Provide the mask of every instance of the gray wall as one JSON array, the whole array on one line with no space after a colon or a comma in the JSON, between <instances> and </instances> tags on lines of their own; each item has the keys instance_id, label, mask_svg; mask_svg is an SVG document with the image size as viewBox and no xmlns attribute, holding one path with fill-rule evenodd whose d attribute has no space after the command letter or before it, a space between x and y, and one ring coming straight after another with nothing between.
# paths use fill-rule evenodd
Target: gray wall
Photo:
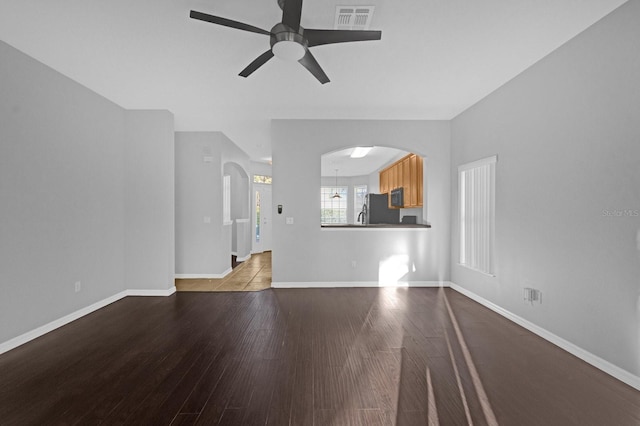
<instances>
[{"instance_id":1,"label":"gray wall","mask_svg":"<svg viewBox=\"0 0 640 426\"><path fill-rule=\"evenodd\" d=\"M141 176L127 159L136 148L125 143L151 144L159 137L168 145L167 133L144 128L160 124L165 130L173 125L171 114L163 113L162 120L135 123L142 116L125 110L0 41L0 343L124 291L140 274L135 265L125 261L125 247L147 248L147 235L133 235L139 224L129 221L141 212L141 201L133 204L134 194L128 188L137 187L143 192L158 185L153 180L158 179L165 183L173 178L171 170L155 173L143 163L139 168L153 174L140 183ZM143 232L162 228L166 236L153 242L162 245L161 253L142 254L135 259L145 266L163 264L165 272L173 267L166 255L171 249L171 222L153 219ZM166 217L173 209L170 195L161 194L162 207L153 214ZM145 288L166 289L170 286L165 273L160 279L140 284ZM76 280L81 282L81 291L76 293L74 287ZM150 161L158 157L151 153Z\"/></svg>"},{"instance_id":2,"label":"gray wall","mask_svg":"<svg viewBox=\"0 0 640 426\"><path fill-rule=\"evenodd\" d=\"M450 138L449 123L441 121L315 120L273 120L272 126L273 168L273 207L282 204L286 213L279 216L273 211L273 281L277 283L331 283L338 285L361 282L376 283L381 277L383 268L396 258L409 263L410 270L415 264L415 270L401 276L401 280L413 282L449 280L450 206ZM321 154L358 145L372 145L393 147L424 155L426 164L426 198L429 204L426 209L427 220L433 224L433 228L427 231L321 230L319 222L320 199L319 195ZM286 216L294 218L294 225L285 225ZM356 261L356 268L352 267L352 261Z\"/></svg>"},{"instance_id":3,"label":"gray wall","mask_svg":"<svg viewBox=\"0 0 640 426\"><path fill-rule=\"evenodd\" d=\"M174 286L175 265L174 198L174 136L173 115L167 111L126 111L125 176L125 288L147 290L168 289Z\"/></svg>"},{"instance_id":4,"label":"gray wall","mask_svg":"<svg viewBox=\"0 0 640 426\"><path fill-rule=\"evenodd\" d=\"M637 376L640 371L640 216L640 33L640 1L629 2L452 121L452 137L452 281L470 291ZM496 209L496 278L484 276L458 266L457 165L498 154ZM543 294L543 305L523 304L523 287L539 288Z\"/></svg>"},{"instance_id":5,"label":"gray wall","mask_svg":"<svg viewBox=\"0 0 640 426\"><path fill-rule=\"evenodd\" d=\"M222 180L224 164L231 162L236 163L246 172L249 168L249 156L233 144L222 132L176 132L175 146L176 182L175 180L176 206L175 228L176 232L176 275L181 276L193 276L210 277L223 276L231 270L232 226L223 224ZM204 223L204 217L210 218L210 223ZM204 157L209 157L211 161L205 162ZM246 209L248 209L248 189Z\"/></svg>"}]
</instances>

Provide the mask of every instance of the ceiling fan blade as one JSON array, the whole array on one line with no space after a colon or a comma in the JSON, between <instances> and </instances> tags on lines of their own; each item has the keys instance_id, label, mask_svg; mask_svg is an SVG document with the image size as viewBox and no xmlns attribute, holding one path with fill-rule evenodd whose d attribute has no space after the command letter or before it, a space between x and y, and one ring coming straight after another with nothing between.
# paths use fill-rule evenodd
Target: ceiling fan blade
<instances>
[{"instance_id":1,"label":"ceiling fan blade","mask_svg":"<svg viewBox=\"0 0 640 426\"><path fill-rule=\"evenodd\" d=\"M324 72L314 57L307 48L305 55L298 62L304 66L308 70L323 84L327 83L330 81L328 77Z\"/></svg>"},{"instance_id":2,"label":"ceiling fan blade","mask_svg":"<svg viewBox=\"0 0 640 426\"><path fill-rule=\"evenodd\" d=\"M270 49L262 54L251 63L243 70L241 71L239 75L246 78L264 64L275 55L273 53Z\"/></svg>"},{"instance_id":3,"label":"ceiling fan blade","mask_svg":"<svg viewBox=\"0 0 640 426\"><path fill-rule=\"evenodd\" d=\"M304 29L303 35L308 41L308 46L315 46L319 45L359 41L380 40L382 35L381 31L344 30L314 29Z\"/></svg>"},{"instance_id":4,"label":"ceiling fan blade","mask_svg":"<svg viewBox=\"0 0 640 426\"><path fill-rule=\"evenodd\" d=\"M251 32L267 35L272 35L269 31L243 23L231 20L224 18L203 13L191 10L190 15L191 18L216 24L229 27Z\"/></svg>"},{"instance_id":5,"label":"ceiling fan blade","mask_svg":"<svg viewBox=\"0 0 640 426\"><path fill-rule=\"evenodd\" d=\"M298 32L300 28L301 15L302 9L302 0L284 0L283 11L282 23L292 29L296 32Z\"/></svg>"}]
</instances>

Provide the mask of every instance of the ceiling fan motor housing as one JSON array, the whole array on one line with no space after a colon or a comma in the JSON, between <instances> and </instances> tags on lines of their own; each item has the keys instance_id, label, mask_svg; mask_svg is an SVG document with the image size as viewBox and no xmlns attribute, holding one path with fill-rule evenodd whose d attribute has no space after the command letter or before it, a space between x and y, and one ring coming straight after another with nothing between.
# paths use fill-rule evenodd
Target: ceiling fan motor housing
<instances>
[{"instance_id":1,"label":"ceiling fan motor housing","mask_svg":"<svg viewBox=\"0 0 640 426\"><path fill-rule=\"evenodd\" d=\"M277 23L271 30L270 42L273 53L278 57L288 60L298 60L304 56L308 47L308 41L302 36L303 28L300 26L300 33L294 31L290 28L282 23Z\"/></svg>"}]
</instances>

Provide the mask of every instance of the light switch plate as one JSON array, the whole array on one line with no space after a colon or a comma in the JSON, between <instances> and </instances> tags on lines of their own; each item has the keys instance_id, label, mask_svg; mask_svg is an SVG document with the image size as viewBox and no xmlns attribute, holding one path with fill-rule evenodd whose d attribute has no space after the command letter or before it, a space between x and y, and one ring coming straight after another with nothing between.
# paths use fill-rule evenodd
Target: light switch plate
<instances>
[{"instance_id":1,"label":"light switch plate","mask_svg":"<svg viewBox=\"0 0 640 426\"><path fill-rule=\"evenodd\" d=\"M286 217L286 223L287 225L291 225L294 224L294 218L292 217Z\"/></svg>"}]
</instances>

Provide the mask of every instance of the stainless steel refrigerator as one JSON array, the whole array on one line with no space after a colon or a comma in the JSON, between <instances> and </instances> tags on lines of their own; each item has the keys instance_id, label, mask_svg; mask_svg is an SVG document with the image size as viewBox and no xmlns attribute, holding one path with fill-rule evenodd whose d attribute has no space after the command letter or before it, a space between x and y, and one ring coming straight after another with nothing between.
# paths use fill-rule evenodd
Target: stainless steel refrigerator
<instances>
[{"instance_id":1,"label":"stainless steel refrigerator","mask_svg":"<svg viewBox=\"0 0 640 426\"><path fill-rule=\"evenodd\" d=\"M367 194L366 199L366 224L398 224L400 211L396 208L392 209L388 207L388 194Z\"/></svg>"}]
</instances>

